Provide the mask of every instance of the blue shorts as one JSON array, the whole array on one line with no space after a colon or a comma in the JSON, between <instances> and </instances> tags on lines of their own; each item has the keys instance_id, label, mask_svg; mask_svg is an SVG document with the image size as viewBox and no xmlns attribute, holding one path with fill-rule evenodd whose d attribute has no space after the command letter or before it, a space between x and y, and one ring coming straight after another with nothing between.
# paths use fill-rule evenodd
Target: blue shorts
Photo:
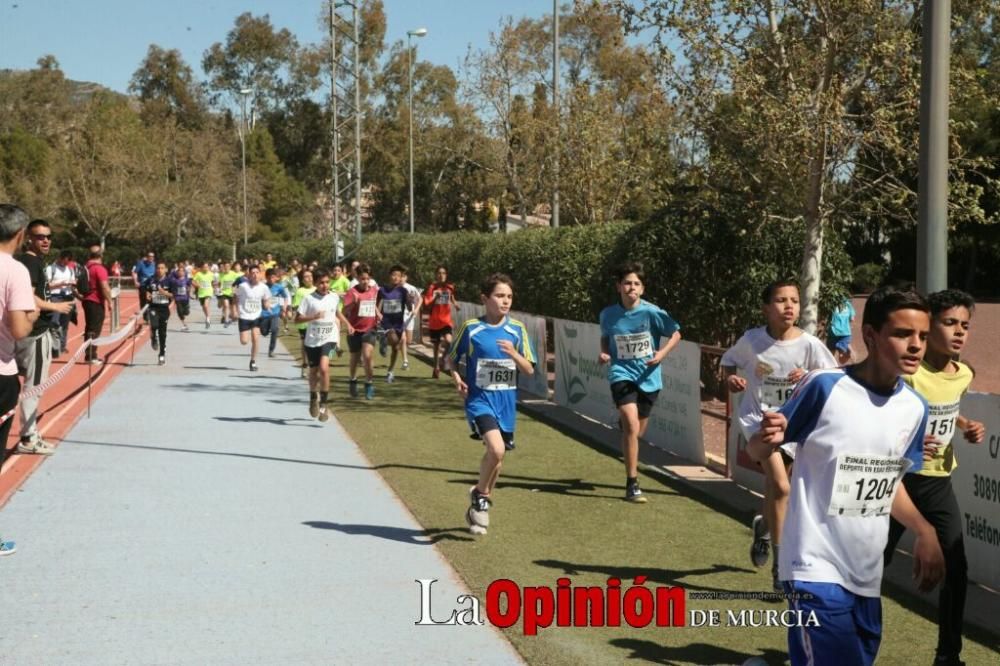
<instances>
[{"instance_id":1,"label":"blue shorts","mask_svg":"<svg viewBox=\"0 0 1000 666\"><path fill-rule=\"evenodd\" d=\"M851 343L852 339L851 335L841 336L834 336L832 335L828 337L827 342L828 349L832 352L838 351L844 353L849 353L851 350Z\"/></svg>"},{"instance_id":2,"label":"blue shorts","mask_svg":"<svg viewBox=\"0 0 1000 666\"><path fill-rule=\"evenodd\" d=\"M845 664L868 666L874 664L880 646L882 629L882 610L880 597L868 597L857 595L837 584L799 581L783 581L785 592L794 596L789 601L790 610L801 611L803 625L807 623L809 612L814 612L819 626L802 626L790 627L788 635L789 656L792 666L841 666Z\"/></svg>"}]
</instances>

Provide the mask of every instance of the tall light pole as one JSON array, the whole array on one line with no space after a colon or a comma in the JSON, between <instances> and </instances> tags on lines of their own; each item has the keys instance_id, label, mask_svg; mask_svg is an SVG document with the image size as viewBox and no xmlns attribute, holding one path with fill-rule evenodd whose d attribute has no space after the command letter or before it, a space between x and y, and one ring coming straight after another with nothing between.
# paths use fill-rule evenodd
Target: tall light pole
<instances>
[{"instance_id":1,"label":"tall light pole","mask_svg":"<svg viewBox=\"0 0 1000 666\"><path fill-rule=\"evenodd\" d=\"M409 137L408 141L409 145L409 230L410 234L414 234L414 189L413 166L413 95L411 39L413 36L420 37L424 37L428 32L426 28L418 28L407 32L407 61L408 79Z\"/></svg>"},{"instance_id":2,"label":"tall light pole","mask_svg":"<svg viewBox=\"0 0 1000 666\"><path fill-rule=\"evenodd\" d=\"M551 217L551 227L558 228L560 224L559 205L560 135L560 113L558 88L559 76L559 14L558 0L553 0L553 68L552 77L553 99L553 108L555 116L555 148L553 164L553 178L554 184Z\"/></svg>"},{"instance_id":3,"label":"tall light pole","mask_svg":"<svg viewBox=\"0 0 1000 666\"><path fill-rule=\"evenodd\" d=\"M246 119L246 110L247 97L254 91L249 88L244 88L239 91L241 98L241 119L239 135L241 144L243 204L244 247L248 242L248 214L247 191L246 165L245 134L247 130Z\"/></svg>"}]
</instances>

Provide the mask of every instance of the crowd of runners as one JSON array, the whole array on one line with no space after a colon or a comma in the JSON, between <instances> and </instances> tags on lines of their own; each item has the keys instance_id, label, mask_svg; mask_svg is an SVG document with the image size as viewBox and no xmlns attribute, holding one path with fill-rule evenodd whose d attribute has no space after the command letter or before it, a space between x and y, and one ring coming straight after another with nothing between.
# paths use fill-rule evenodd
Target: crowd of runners
<instances>
[{"instance_id":1,"label":"crowd of runners","mask_svg":"<svg viewBox=\"0 0 1000 666\"><path fill-rule=\"evenodd\" d=\"M722 358L729 390L743 395L735 422L767 480L762 511L754 520L750 559L759 568L771 561L774 590L786 594L793 609L817 614L819 624L790 629L789 649L793 664L871 664L876 657L881 636L881 573L904 529L915 532L915 577L922 592L941 584L936 664L960 665L967 570L959 511L949 476L957 464L951 438L958 431L972 444L983 441L984 426L960 415L960 399L972 383L973 371L958 359L969 332L975 302L965 293L951 290L923 296L911 290L884 288L870 295L863 314L864 361L851 364L850 307L838 309L826 344L798 327L799 291L794 281L770 283L761 295L762 325L748 330ZM433 280L421 290L410 284L407 267L394 264L378 283L369 266L358 261L326 268L293 260L283 267L271 255L242 261L164 262L148 251L131 269L159 365L167 364L168 321L174 312L184 333L194 326L232 328L249 351L248 370L256 373L265 349L274 358L278 336L294 329L300 337L302 372L308 374L308 414L324 423L330 416L330 362L348 353L346 398L372 400L376 397L375 350L386 359L385 384L409 368L409 347L425 315L432 349L431 377L449 376L462 397L472 437L484 443L477 484L470 488L465 518L472 534L485 534L503 459L515 447L517 376L534 373L538 357L524 324L510 316L515 282L500 272L484 278L479 295L486 314L459 321L456 291L445 266L437 266ZM20 208L0 205L0 415L17 406L20 389L44 381L49 357L66 351L66 319L74 315L73 300L96 303L101 317L86 308L88 337L99 336L107 298L107 274L96 245L81 273L66 254L45 266L52 229L42 220L29 221ZM601 346L594 353L607 368L611 394L618 412L625 475L623 499L638 505L648 502L638 482L638 449L662 385L661 365L681 339L680 326L667 312L643 298L646 280L641 264L624 264L614 277L619 299L600 313ZM34 429L37 405L22 400L20 453L52 454ZM14 552L14 544L0 540L0 555ZM0 426L0 441L5 441L12 419Z\"/></svg>"}]
</instances>

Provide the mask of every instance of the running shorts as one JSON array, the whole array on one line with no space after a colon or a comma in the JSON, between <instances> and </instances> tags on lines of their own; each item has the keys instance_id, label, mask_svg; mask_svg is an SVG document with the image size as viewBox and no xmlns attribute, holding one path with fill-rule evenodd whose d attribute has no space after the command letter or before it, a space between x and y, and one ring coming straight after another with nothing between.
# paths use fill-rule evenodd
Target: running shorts
<instances>
[{"instance_id":1,"label":"running shorts","mask_svg":"<svg viewBox=\"0 0 1000 666\"><path fill-rule=\"evenodd\" d=\"M649 417L657 399L659 391L649 392L642 391L634 382L628 381L617 381L610 385L611 394L615 404L619 408L624 405L633 403L637 404L639 419L645 419Z\"/></svg>"}]
</instances>

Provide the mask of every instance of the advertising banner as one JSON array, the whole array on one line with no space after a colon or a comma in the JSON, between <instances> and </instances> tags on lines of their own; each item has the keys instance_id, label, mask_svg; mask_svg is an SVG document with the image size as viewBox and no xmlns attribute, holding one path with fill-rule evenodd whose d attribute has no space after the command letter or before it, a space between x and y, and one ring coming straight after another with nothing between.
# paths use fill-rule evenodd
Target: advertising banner
<instances>
[{"instance_id":1,"label":"advertising banner","mask_svg":"<svg viewBox=\"0 0 1000 666\"><path fill-rule=\"evenodd\" d=\"M518 311L511 310L509 317L521 321L527 329L532 346L538 360L534 374L530 376L519 373L518 382L519 389L540 397L548 398L548 383L546 361L546 327L544 318ZM461 301L457 304L461 307L456 314L456 323L460 326L466 319L482 317L486 312L483 304Z\"/></svg>"}]
</instances>

